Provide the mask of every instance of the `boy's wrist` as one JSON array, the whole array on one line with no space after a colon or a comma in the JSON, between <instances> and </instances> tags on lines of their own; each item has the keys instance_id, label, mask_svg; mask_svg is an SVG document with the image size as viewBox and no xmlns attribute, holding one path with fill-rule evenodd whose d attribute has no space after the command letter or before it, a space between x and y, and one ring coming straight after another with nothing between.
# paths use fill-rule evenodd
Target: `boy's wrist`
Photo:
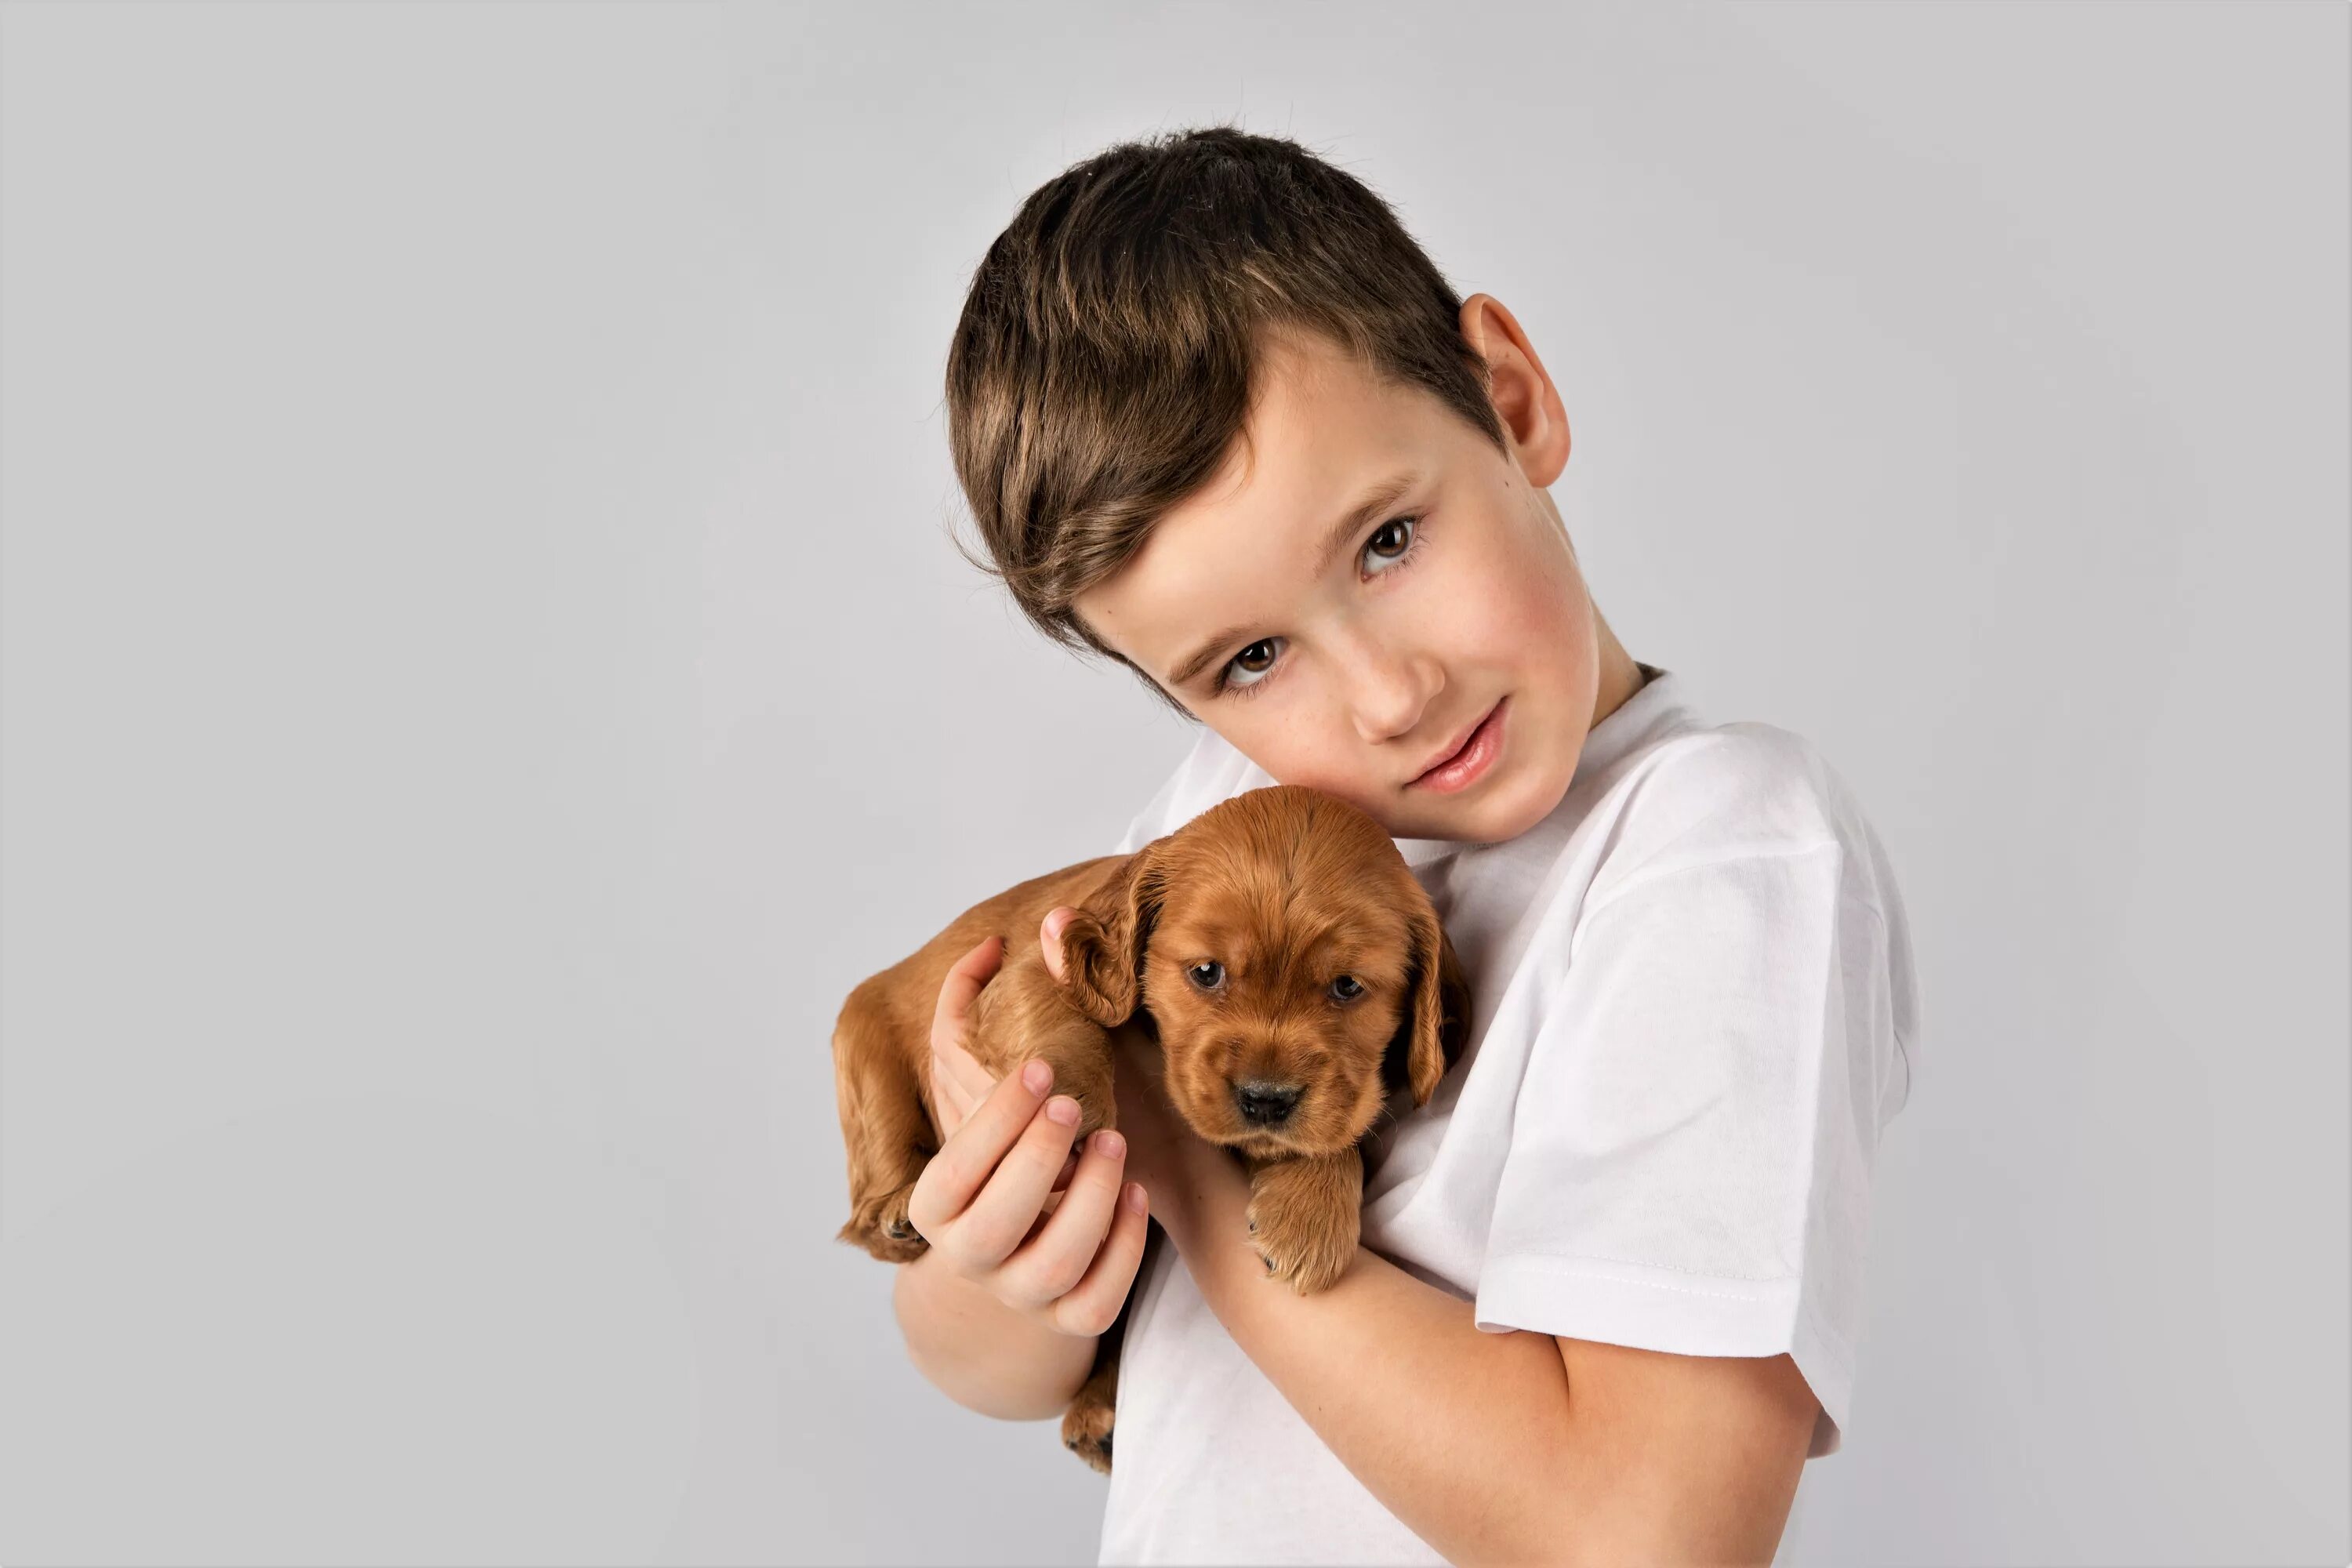
<instances>
[{"instance_id":1,"label":"boy's wrist","mask_svg":"<svg viewBox=\"0 0 2352 1568\"><path fill-rule=\"evenodd\" d=\"M1195 1137L1180 1140L1173 1152L1171 1179L1161 1182L1167 1193L1152 1192L1152 1211L1189 1265L1205 1242L1227 1230L1244 1236L1251 1181L1244 1164L1234 1152L1222 1146Z\"/></svg>"},{"instance_id":2,"label":"boy's wrist","mask_svg":"<svg viewBox=\"0 0 2352 1568\"><path fill-rule=\"evenodd\" d=\"M1065 1408L1087 1376L1094 1356L1094 1336L1069 1335L1053 1326L1045 1315L1011 1308L974 1280L956 1273L937 1252L899 1266L893 1300L910 1359L919 1373L957 1404L1003 1420L1045 1419Z\"/></svg>"}]
</instances>

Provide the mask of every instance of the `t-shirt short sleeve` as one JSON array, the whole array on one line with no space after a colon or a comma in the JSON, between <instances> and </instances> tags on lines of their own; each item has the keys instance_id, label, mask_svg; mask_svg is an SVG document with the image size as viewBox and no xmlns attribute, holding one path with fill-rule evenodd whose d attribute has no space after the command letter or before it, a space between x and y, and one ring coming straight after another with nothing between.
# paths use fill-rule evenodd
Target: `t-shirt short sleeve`
<instances>
[{"instance_id":1,"label":"t-shirt short sleeve","mask_svg":"<svg viewBox=\"0 0 2352 1568\"><path fill-rule=\"evenodd\" d=\"M1479 1329L1525 1330L1685 1354L1758 1357L1789 1352L1823 1407L1810 1454L1836 1452L1853 1382L1874 1161L1892 1058L1884 919L1845 878L1846 846L1834 837L1643 867L1580 913L1538 1029L1514 1112L1475 1305Z\"/></svg>"}]
</instances>

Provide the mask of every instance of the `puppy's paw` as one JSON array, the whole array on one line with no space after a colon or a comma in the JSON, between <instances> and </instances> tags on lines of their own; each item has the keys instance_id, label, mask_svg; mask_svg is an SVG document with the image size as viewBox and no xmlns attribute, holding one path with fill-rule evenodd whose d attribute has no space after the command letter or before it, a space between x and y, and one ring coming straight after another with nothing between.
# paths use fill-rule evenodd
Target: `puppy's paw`
<instances>
[{"instance_id":1,"label":"puppy's paw","mask_svg":"<svg viewBox=\"0 0 2352 1568\"><path fill-rule=\"evenodd\" d=\"M929 1244L908 1220L908 1205L914 1185L910 1183L894 1192L867 1199L856 1205L851 1219L836 1233L837 1239L861 1246L878 1260L894 1263L911 1262L928 1250Z\"/></svg>"},{"instance_id":2,"label":"puppy's paw","mask_svg":"<svg viewBox=\"0 0 2352 1568\"><path fill-rule=\"evenodd\" d=\"M1066 1410L1063 1423L1064 1443L1096 1470L1108 1476L1111 1469L1115 1408L1085 1389Z\"/></svg>"},{"instance_id":3,"label":"puppy's paw","mask_svg":"<svg viewBox=\"0 0 2352 1568\"><path fill-rule=\"evenodd\" d=\"M1360 1165L1349 1182L1346 1169L1322 1160L1307 1158L1266 1164L1255 1172L1247 1218L1253 1244L1272 1276L1281 1279L1300 1294L1317 1293L1336 1282L1353 1262L1360 1237Z\"/></svg>"}]
</instances>

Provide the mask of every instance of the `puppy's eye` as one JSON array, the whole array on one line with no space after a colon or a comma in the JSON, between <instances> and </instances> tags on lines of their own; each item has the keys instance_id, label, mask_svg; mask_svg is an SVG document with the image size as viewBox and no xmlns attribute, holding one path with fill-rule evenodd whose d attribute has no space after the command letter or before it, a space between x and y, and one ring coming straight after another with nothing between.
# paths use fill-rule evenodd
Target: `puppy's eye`
<instances>
[{"instance_id":1,"label":"puppy's eye","mask_svg":"<svg viewBox=\"0 0 2352 1568\"><path fill-rule=\"evenodd\" d=\"M1187 973L1193 984L1202 989L1214 989L1222 981L1223 974L1222 965L1213 961L1205 961L1191 967Z\"/></svg>"},{"instance_id":2,"label":"puppy's eye","mask_svg":"<svg viewBox=\"0 0 2352 1568\"><path fill-rule=\"evenodd\" d=\"M1329 992L1334 999L1342 1002L1352 1000L1364 993L1365 988L1351 976L1343 974L1333 983Z\"/></svg>"}]
</instances>

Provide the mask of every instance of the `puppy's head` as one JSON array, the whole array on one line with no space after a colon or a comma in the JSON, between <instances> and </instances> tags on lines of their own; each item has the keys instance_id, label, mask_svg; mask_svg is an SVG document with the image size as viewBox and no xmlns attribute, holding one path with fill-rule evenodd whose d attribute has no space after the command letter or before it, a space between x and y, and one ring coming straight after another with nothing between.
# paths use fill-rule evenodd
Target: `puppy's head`
<instances>
[{"instance_id":1,"label":"puppy's head","mask_svg":"<svg viewBox=\"0 0 2352 1568\"><path fill-rule=\"evenodd\" d=\"M1359 809L1310 787L1277 785L1236 795L1130 856L1064 930L1065 969L1073 1000L1100 1025L1116 1027L1142 1007L1164 1050L1168 1096L1200 1136L1265 1157L1339 1152L1365 1135L1393 1087L1409 1087L1414 1104L1425 1103L1465 1043L1469 999L1461 966L1427 896L1383 828Z\"/></svg>"}]
</instances>

